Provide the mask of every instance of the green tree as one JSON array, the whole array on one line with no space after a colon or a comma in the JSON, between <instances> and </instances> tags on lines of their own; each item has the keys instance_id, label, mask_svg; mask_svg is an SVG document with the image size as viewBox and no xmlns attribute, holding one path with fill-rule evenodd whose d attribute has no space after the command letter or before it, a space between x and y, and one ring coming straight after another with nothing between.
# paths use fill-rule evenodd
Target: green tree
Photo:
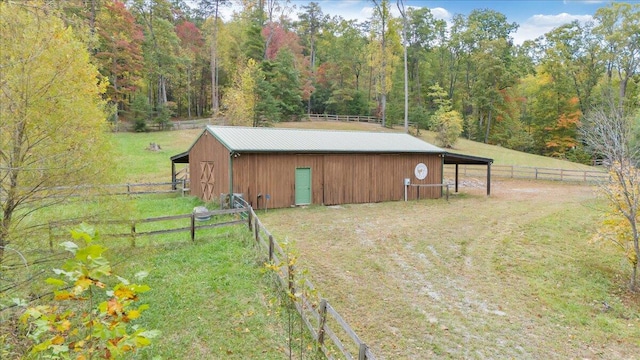
<instances>
[{"instance_id":1,"label":"green tree","mask_svg":"<svg viewBox=\"0 0 640 360\"><path fill-rule=\"evenodd\" d=\"M593 31L604 38L605 46L605 54L607 62L607 79L611 82L614 71L618 77L619 85L619 101L621 106L627 96L627 89L632 78L636 74L640 71L640 40L640 4L619 3L614 2L607 6L596 10L595 18L598 22L598 26Z\"/></svg>"},{"instance_id":2,"label":"green tree","mask_svg":"<svg viewBox=\"0 0 640 360\"><path fill-rule=\"evenodd\" d=\"M102 96L107 85L100 80L99 71L92 65L84 43L78 40L51 9L34 7L29 3L11 3L1 2L0 7L0 78L0 166L0 261L5 247L12 241L19 241L18 233L22 219L38 209L65 201L70 196L79 193L79 186L109 181L112 168L106 130L107 125Z\"/></svg>"}]
</instances>

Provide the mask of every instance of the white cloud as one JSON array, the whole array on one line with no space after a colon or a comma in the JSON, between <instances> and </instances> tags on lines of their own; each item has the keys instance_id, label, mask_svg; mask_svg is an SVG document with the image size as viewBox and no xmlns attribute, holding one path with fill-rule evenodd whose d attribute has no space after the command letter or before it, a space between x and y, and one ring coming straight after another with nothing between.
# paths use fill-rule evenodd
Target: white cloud
<instances>
[{"instance_id":1,"label":"white cloud","mask_svg":"<svg viewBox=\"0 0 640 360\"><path fill-rule=\"evenodd\" d=\"M592 15L574 15L566 13L561 13L556 15L535 15L527 19L524 23L520 24L517 32L513 35L515 44L521 44L526 40L532 40L547 33L555 28L573 21L577 20L582 23L594 20Z\"/></svg>"},{"instance_id":2,"label":"white cloud","mask_svg":"<svg viewBox=\"0 0 640 360\"><path fill-rule=\"evenodd\" d=\"M449 11L445 9L440 7L435 7L437 8L430 8L430 10L432 14L436 19L448 21L452 19L452 15Z\"/></svg>"}]
</instances>

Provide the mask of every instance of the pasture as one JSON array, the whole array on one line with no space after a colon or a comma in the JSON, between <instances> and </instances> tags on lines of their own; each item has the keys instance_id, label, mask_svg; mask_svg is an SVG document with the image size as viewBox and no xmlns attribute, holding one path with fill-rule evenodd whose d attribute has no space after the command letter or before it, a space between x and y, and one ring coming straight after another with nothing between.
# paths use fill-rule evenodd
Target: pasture
<instances>
[{"instance_id":1,"label":"pasture","mask_svg":"<svg viewBox=\"0 0 640 360\"><path fill-rule=\"evenodd\" d=\"M487 199L481 189L468 188L449 201L439 200L284 209L257 213L277 239L286 239L299 256L309 278L380 358L394 359L435 358L580 358L635 359L640 350L640 299L626 293L629 268L618 252L607 244L590 242L601 220L602 202L595 197L593 187L549 182L495 180L494 194Z\"/></svg>"}]
</instances>

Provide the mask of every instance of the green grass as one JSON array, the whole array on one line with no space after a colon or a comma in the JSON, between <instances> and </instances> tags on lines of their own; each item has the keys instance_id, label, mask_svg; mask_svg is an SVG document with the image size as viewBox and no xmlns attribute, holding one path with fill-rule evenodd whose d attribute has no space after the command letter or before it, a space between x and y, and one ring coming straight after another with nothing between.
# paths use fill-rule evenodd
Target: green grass
<instances>
[{"instance_id":1,"label":"green grass","mask_svg":"<svg viewBox=\"0 0 640 360\"><path fill-rule=\"evenodd\" d=\"M188 130L142 133L118 133L112 134L112 142L118 158L118 169L123 182L135 183L150 182L171 182L171 164L170 157L188 150L202 130ZM161 151L151 151L146 149L152 142L160 145Z\"/></svg>"},{"instance_id":2,"label":"green grass","mask_svg":"<svg viewBox=\"0 0 640 360\"><path fill-rule=\"evenodd\" d=\"M252 247L250 234L242 225L210 233L194 244L182 244L166 245L156 249L137 250L128 254L126 264L121 267L128 272L147 270L150 274L145 281L153 290L143 295L142 301L151 306L142 318L141 325L150 329L160 329L163 335L149 348L141 352L138 358L149 359L158 356L164 359L202 359L227 358L244 359L249 358L282 359L286 340L280 305L273 290L273 279L263 271Z\"/></svg>"}]
</instances>

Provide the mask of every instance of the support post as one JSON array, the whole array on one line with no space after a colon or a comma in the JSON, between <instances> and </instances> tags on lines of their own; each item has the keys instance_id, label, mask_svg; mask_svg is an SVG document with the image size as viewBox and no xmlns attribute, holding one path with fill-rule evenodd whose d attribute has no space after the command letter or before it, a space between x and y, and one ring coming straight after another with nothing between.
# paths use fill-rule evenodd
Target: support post
<instances>
[{"instance_id":1,"label":"support post","mask_svg":"<svg viewBox=\"0 0 640 360\"><path fill-rule=\"evenodd\" d=\"M459 164L455 164L455 192L458 193L458 189L459 185L458 186L459 180Z\"/></svg>"},{"instance_id":2,"label":"support post","mask_svg":"<svg viewBox=\"0 0 640 360\"><path fill-rule=\"evenodd\" d=\"M487 166L487 196L490 196L491 190L491 166L490 162Z\"/></svg>"},{"instance_id":3,"label":"support post","mask_svg":"<svg viewBox=\"0 0 640 360\"><path fill-rule=\"evenodd\" d=\"M172 160L172 190L177 190L176 181L176 171L175 164Z\"/></svg>"}]
</instances>

